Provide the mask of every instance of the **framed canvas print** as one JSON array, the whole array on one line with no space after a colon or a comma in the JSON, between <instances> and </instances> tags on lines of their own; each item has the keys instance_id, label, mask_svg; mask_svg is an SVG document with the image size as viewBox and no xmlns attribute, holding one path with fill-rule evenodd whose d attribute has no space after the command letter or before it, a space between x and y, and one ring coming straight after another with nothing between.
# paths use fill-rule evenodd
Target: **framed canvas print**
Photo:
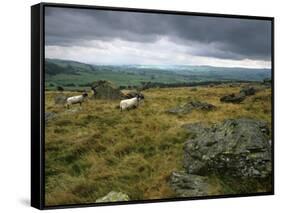
<instances>
[{"instance_id":1,"label":"framed canvas print","mask_svg":"<svg viewBox=\"0 0 281 213\"><path fill-rule=\"evenodd\" d=\"M31 7L31 81L32 111L31 142L31 206L41 209L139 203L264 195L274 195L274 18L264 17L139 9L41 3Z\"/></svg>"}]
</instances>

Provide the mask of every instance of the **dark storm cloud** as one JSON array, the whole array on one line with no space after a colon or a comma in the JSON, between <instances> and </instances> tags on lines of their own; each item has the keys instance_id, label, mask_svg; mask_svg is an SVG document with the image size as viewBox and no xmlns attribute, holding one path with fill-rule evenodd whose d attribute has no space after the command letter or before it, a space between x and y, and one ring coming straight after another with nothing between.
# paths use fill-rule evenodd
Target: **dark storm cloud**
<instances>
[{"instance_id":1,"label":"dark storm cloud","mask_svg":"<svg viewBox=\"0 0 281 213\"><path fill-rule=\"evenodd\" d=\"M106 11L79 9L53 8L46 8L46 22L45 26L46 38L46 45L70 46L77 45L87 46L87 41L92 40L101 40L110 41L117 38L128 41L143 42L154 42L163 36L173 42L184 45L188 47L194 47L191 54L199 56L215 57L216 58L241 60L245 58L259 60L269 60L271 52L271 26L270 21L206 17L156 14Z\"/></svg>"}]
</instances>

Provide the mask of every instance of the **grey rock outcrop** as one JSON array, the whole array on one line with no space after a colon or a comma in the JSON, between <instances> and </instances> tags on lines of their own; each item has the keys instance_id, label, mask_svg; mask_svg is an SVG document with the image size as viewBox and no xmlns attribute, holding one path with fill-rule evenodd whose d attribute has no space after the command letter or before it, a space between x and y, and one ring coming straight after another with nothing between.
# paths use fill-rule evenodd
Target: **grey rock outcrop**
<instances>
[{"instance_id":1,"label":"grey rock outcrop","mask_svg":"<svg viewBox=\"0 0 281 213\"><path fill-rule=\"evenodd\" d=\"M234 93L227 95L224 96L220 98L221 103L222 102L229 103L233 103L238 104L245 100L247 96L251 96L256 94L257 91L258 90L253 87L245 87L241 89L239 93L236 94Z\"/></svg>"},{"instance_id":2,"label":"grey rock outcrop","mask_svg":"<svg viewBox=\"0 0 281 213\"><path fill-rule=\"evenodd\" d=\"M94 95L90 98L95 99L108 99L113 100L120 99L122 96L122 94L119 88L111 82L109 81L101 80L93 83L91 87L92 90Z\"/></svg>"},{"instance_id":3,"label":"grey rock outcrop","mask_svg":"<svg viewBox=\"0 0 281 213\"><path fill-rule=\"evenodd\" d=\"M237 104L242 102L246 97L245 95L240 93L238 94L237 94L231 93L233 94L226 95L220 98L221 103L222 102L229 103L235 103Z\"/></svg>"},{"instance_id":4,"label":"grey rock outcrop","mask_svg":"<svg viewBox=\"0 0 281 213\"><path fill-rule=\"evenodd\" d=\"M261 178L268 177L271 173L271 147L269 143L269 130L265 122L249 119L231 119L215 125L207 129L204 127L194 139L191 139L186 142L184 152L184 165L188 173L203 175L209 174L210 172L240 177L256 177Z\"/></svg>"},{"instance_id":5,"label":"grey rock outcrop","mask_svg":"<svg viewBox=\"0 0 281 213\"><path fill-rule=\"evenodd\" d=\"M191 139L186 141L184 149L184 164L185 172L177 173L173 173L171 177L171 187L181 196L195 196L208 195L211 193L207 190L210 186L209 177L214 177L222 183L226 189L225 194L230 192L226 190L232 190L232 193L247 193L261 191L271 191L271 185L272 165L270 135L269 129L266 123L255 119L239 118L241 119L228 119L221 123L215 124L209 127L204 126L199 123L191 124L182 126L189 132L192 133ZM196 186L196 190L190 186Z\"/></svg>"},{"instance_id":6,"label":"grey rock outcrop","mask_svg":"<svg viewBox=\"0 0 281 213\"><path fill-rule=\"evenodd\" d=\"M177 114L183 114L190 113L194 110L198 110L209 111L214 110L216 107L213 105L205 102L195 101L189 101L189 102L183 105L167 110L168 113Z\"/></svg>"},{"instance_id":7,"label":"grey rock outcrop","mask_svg":"<svg viewBox=\"0 0 281 213\"><path fill-rule=\"evenodd\" d=\"M206 177L200 176L198 175L188 174L184 171L179 171L181 172L174 172L172 173L170 182L173 189L179 196L184 197L202 196L207 195L209 190L210 186L208 182L208 178Z\"/></svg>"},{"instance_id":8,"label":"grey rock outcrop","mask_svg":"<svg viewBox=\"0 0 281 213\"><path fill-rule=\"evenodd\" d=\"M257 90L253 87L244 87L246 88L243 88L240 90L240 94L247 96L255 95L255 94Z\"/></svg>"}]
</instances>

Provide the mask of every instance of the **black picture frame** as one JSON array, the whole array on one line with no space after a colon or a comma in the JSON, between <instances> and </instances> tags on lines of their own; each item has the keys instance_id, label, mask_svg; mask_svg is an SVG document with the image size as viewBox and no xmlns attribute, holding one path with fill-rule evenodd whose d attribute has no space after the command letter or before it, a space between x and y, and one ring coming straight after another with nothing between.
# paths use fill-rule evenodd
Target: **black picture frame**
<instances>
[{"instance_id":1,"label":"black picture frame","mask_svg":"<svg viewBox=\"0 0 281 213\"><path fill-rule=\"evenodd\" d=\"M48 3L39 3L31 7L31 206L40 209L53 209L62 208L85 207L112 205L140 204L143 203L167 202L176 201L199 200L207 199L228 198L269 195L274 195L274 17L269 17L255 16L206 13L193 12L147 9L100 6L66 4ZM84 9L106 10L115 11L124 11L148 13L167 14L199 16L213 17L246 19L261 20L266 20L271 22L271 70L272 82L271 80L272 96L271 102L272 110L272 139L272 191L268 192L243 194L194 197L147 200L128 201L122 202L76 204L53 206L45 206L45 169L45 164L45 142L44 144L45 134L44 107L45 103L44 96L45 80L44 76L45 58L45 35L44 28L45 8L47 7L71 8Z\"/></svg>"}]
</instances>

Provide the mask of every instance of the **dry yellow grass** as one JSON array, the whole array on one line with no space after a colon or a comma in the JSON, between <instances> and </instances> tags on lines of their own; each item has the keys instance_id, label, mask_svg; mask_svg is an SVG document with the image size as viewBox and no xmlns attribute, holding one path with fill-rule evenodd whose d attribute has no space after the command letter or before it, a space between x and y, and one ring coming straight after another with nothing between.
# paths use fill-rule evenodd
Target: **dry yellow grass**
<instances>
[{"instance_id":1,"label":"dry yellow grass","mask_svg":"<svg viewBox=\"0 0 281 213\"><path fill-rule=\"evenodd\" d=\"M137 109L121 112L116 107L120 101L96 100L90 100L84 103L81 108L77 105L68 110L64 106L54 105L54 97L58 94L54 92L46 92L46 111L58 113L56 117L46 125L46 205L54 205L78 203L90 203L112 191L121 191L129 195L132 200L147 199L154 199L174 197L175 195L169 186L168 181L171 171L182 170L183 146L188 134L181 126L186 123L200 122L213 123L229 118L247 117L260 119L271 123L271 89L263 89L240 104L227 104L219 102L219 98L223 95L239 91L242 87L230 87L226 85L213 87L198 87L198 91L193 91L189 88L179 88L151 89L144 91L145 99ZM194 99L214 104L218 109L209 112L195 111L189 114L181 115L172 115L165 112L168 109L184 103L190 99ZM214 194L218 193L219 189L214 189ZM76 93L64 93L70 96Z\"/></svg>"}]
</instances>

